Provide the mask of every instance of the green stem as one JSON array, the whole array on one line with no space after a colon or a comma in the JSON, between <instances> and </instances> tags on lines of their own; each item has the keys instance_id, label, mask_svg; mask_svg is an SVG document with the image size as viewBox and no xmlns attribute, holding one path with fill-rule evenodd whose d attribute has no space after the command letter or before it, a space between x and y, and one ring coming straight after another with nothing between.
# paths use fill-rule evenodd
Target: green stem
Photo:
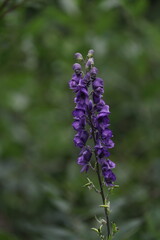
<instances>
[{"instance_id":1,"label":"green stem","mask_svg":"<svg viewBox=\"0 0 160 240\"><path fill-rule=\"evenodd\" d=\"M95 150L94 152L96 160L96 170L98 178L100 188L100 192L103 204L104 206L105 204L105 196L104 194L102 181L101 179L99 166L98 159L96 152ZM105 216L106 220L107 232L108 240L111 234L110 227L109 216L107 210L107 208L104 208ZM94 127L92 121L90 112L88 110L88 113L90 124L92 131L92 135L94 142L95 146L96 144L96 140L95 136Z\"/></svg>"}]
</instances>

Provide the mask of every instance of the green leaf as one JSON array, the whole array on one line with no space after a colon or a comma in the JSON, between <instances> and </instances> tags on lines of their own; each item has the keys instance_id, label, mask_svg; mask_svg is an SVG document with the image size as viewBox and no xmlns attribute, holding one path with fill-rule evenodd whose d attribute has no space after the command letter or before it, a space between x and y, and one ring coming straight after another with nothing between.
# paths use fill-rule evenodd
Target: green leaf
<instances>
[{"instance_id":1,"label":"green leaf","mask_svg":"<svg viewBox=\"0 0 160 240\"><path fill-rule=\"evenodd\" d=\"M96 228L91 228L91 229L99 234L99 230Z\"/></svg>"}]
</instances>

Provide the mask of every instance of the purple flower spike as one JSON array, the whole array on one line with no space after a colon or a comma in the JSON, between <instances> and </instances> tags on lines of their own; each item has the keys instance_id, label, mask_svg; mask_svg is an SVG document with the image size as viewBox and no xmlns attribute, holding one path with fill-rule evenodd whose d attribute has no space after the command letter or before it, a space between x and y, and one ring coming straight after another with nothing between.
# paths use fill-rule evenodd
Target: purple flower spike
<instances>
[{"instance_id":1,"label":"purple flower spike","mask_svg":"<svg viewBox=\"0 0 160 240\"><path fill-rule=\"evenodd\" d=\"M107 105L103 99L104 89L104 83L102 78L97 77L98 69L92 65L94 65L94 50L90 49L87 56L87 61L85 64L86 73L83 74L81 65L79 63L75 63L73 66L74 73L71 80L69 82L69 86L75 94L74 102L76 103L76 107L72 113L74 120L72 124L73 127L76 132L74 139L75 146L76 146L82 149L78 158L77 163L82 166L81 172L87 172L90 166L91 166L90 161L93 161L93 166L100 166L98 171L102 171L98 173L103 177L105 182L106 186L114 186L114 181L117 179L112 170L116 166L115 163L108 159L110 155L110 149L114 147L114 143L111 138L113 137L112 131L109 129L110 125L110 119L109 121L110 112L109 105ZM78 61L83 59L82 53L76 53L75 57ZM95 154L96 158L96 162L93 160L91 160L92 154L92 150ZM87 145L87 141L95 141L91 148L91 146Z\"/></svg>"}]
</instances>

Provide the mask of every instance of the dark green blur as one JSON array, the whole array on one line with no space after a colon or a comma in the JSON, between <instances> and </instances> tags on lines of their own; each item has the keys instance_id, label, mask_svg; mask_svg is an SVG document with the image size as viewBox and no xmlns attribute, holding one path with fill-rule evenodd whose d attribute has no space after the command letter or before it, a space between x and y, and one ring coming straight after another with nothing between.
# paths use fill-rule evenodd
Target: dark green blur
<instances>
[{"instance_id":1,"label":"dark green blur","mask_svg":"<svg viewBox=\"0 0 160 240\"><path fill-rule=\"evenodd\" d=\"M160 240L160 234L159 226L160 220L160 76L160 1L144 0L33 0L26 1L20 6L13 8L14 3L19 4L23 1L11 1L8 7L1 9L0 20L0 240L97 240L98 238L91 228L96 226L95 216L103 217L103 209L98 206L102 203L99 195L82 187L87 181L87 176L96 183L96 179L93 173L85 174L80 173L80 167L75 163L79 150L74 147L73 140L74 132L71 126L74 94L68 88L68 82L71 78L74 52L80 52L85 56L90 48L95 50L95 63L99 71L99 77L103 77L105 84L105 92L104 99L110 105L111 115L111 128L114 134L115 147L111 152L110 159L117 163L116 173L117 183L121 186L112 193L111 204L111 219L116 222L120 229L119 233L115 236L115 240ZM5 0L0 0L1 5Z\"/></svg>"}]
</instances>

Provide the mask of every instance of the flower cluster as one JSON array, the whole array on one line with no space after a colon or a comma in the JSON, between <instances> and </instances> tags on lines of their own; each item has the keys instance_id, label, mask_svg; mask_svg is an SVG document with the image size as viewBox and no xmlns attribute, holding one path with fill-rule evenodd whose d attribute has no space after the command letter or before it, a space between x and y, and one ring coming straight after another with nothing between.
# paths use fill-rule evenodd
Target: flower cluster
<instances>
[{"instance_id":1,"label":"flower cluster","mask_svg":"<svg viewBox=\"0 0 160 240\"><path fill-rule=\"evenodd\" d=\"M85 74L83 73L81 65L79 63L75 63L73 66L74 73L71 80L69 82L69 87L75 92L76 96L74 100L76 106L73 112L74 121L72 125L75 131L77 132L74 138L74 142L77 147L82 148L78 158L77 163L82 166L81 171L87 171L91 166L91 160L93 151L97 159L95 163L100 165L101 172L103 176L105 184L108 186L113 186L116 177L112 171L113 168L115 168L115 163L108 158L110 155L109 149L114 147L114 143L111 138L113 137L112 131L109 128L110 124L109 115L110 114L109 107L102 98L104 91L104 84L101 78L97 77L98 69L94 65L93 50L89 50L85 64ZM75 53L76 60L84 61L83 56L79 53ZM87 139L93 139L94 147L87 145Z\"/></svg>"}]
</instances>

